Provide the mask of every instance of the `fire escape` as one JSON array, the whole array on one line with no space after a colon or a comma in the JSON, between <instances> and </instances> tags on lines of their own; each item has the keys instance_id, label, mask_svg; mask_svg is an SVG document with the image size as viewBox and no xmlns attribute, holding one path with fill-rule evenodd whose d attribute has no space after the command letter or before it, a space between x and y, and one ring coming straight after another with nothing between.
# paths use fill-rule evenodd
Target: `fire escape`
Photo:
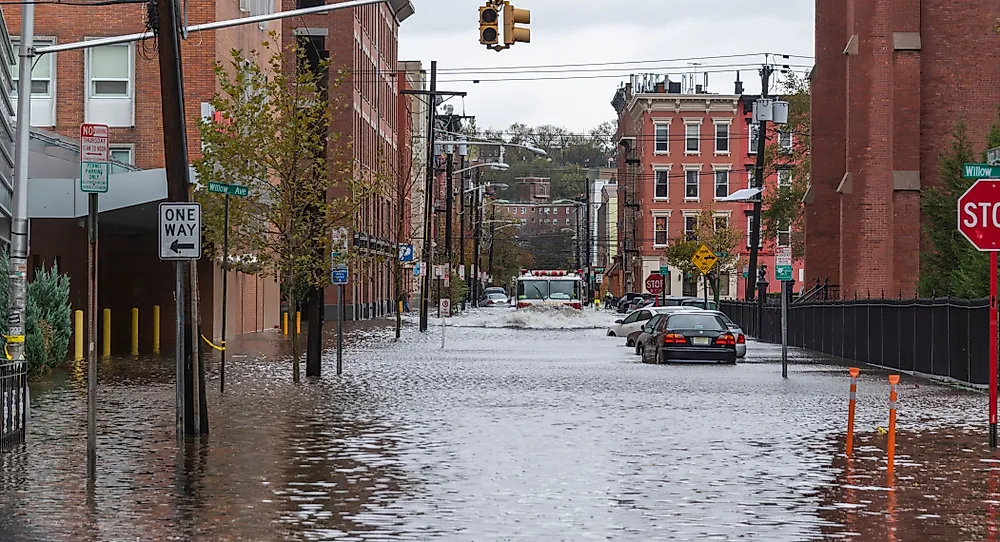
<instances>
[{"instance_id":1,"label":"fire escape","mask_svg":"<svg viewBox=\"0 0 1000 542\"><path fill-rule=\"evenodd\" d=\"M626 292L638 291L636 271L640 254L641 239L639 234L640 212L639 184L640 163L635 137L624 137L621 142L625 156L626 169L624 183L624 200L622 206L624 217L624 230L622 251L623 257L624 286Z\"/></svg>"}]
</instances>

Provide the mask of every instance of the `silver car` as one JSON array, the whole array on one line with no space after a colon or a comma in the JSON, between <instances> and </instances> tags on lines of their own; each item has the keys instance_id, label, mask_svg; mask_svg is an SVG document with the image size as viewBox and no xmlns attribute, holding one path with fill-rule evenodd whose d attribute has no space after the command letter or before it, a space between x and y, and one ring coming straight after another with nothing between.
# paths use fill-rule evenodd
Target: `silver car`
<instances>
[{"instance_id":1,"label":"silver car","mask_svg":"<svg viewBox=\"0 0 1000 542\"><path fill-rule=\"evenodd\" d=\"M709 312L718 316L723 319L733 334L737 336L737 358L740 359L744 358L746 354L746 336L743 330L724 313L718 310L710 310L704 312Z\"/></svg>"},{"instance_id":2,"label":"silver car","mask_svg":"<svg viewBox=\"0 0 1000 542\"><path fill-rule=\"evenodd\" d=\"M640 330L634 332L630 338L631 342L625 346L630 346L634 345L636 355L642 355L641 346L648 338L654 329L660 318L668 314L672 314L678 312L703 312L701 308L688 306L670 306L668 307L657 307L658 311L654 317L648 321L644 323Z\"/></svg>"}]
</instances>

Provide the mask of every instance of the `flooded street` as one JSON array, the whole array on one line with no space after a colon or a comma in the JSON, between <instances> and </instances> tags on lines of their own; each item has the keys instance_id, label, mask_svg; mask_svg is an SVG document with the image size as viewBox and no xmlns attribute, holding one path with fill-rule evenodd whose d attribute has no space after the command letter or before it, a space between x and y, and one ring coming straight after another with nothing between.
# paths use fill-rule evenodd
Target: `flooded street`
<instances>
[{"instance_id":1,"label":"flooded street","mask_svg":"<svg viewBox=\"0 0 1000 542\"><path fill-rule=\"evenodd\" d=\"M885 475L885 435L889 391L885 375L865 368L859 381L855 458L848 463L843 455L849 380L844 366L794 350L789 379L780 378L779 347L750 343L746 361L735 366L646 366L618 339L604 336L613 314L527 315L497 309L450 320L443 351L438 319L424 336L408 323L402 341L393 343L391 326L354 329L346 340L345 375L334 376L335 354L328 350L322 379L294 384L281 337L270 333L233 342L234 358L227 365L227 392L220 396L215 365L209 383L211 436L178 454L174 431L173 360L117 360L100 366L98 482L91 492L86 483L85 365L33 385L31 434L26 446L1 456L0 541L94 540L730 540L968 540L996 538L1000 462L986 448L986 397L904 376L901 383L895 488L889 491Z\"/></svg>"}]
</instances>

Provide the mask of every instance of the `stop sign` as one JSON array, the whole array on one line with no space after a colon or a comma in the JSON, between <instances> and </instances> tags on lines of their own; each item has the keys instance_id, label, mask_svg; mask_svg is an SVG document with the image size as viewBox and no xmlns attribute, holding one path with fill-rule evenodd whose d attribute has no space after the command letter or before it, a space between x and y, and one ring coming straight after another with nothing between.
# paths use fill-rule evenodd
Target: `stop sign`
<instances>
[{"instance_id":1,"label":"stop sign","mask_svg":"<svg viewBox=\"0 0 1000 542\"><path fill-rule=\"evenodd\" d=\"M1000 180L979 179L958 199L958 229L979 251L1000 251Z\"/></svg>"},{"instance_id":2,"label":"stop sign","mask_svg":"<svg viewBox=\"0 0 1000 542\"><path fill-rule=\"evenodd\" d=\"M651 273L645 281L645 286L648 292L655 295L659 294L662 292L664 284L663 276L658 273Z\"/></svg>"}]
</instances>

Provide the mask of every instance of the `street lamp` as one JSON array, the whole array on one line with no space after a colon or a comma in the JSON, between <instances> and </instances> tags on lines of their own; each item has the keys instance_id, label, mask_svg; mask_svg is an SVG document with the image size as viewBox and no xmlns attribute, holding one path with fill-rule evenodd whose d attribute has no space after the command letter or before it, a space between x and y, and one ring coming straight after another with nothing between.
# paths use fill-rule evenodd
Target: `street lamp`
<instances>
[{"instance_id":1,"label":"street lamp","mask_svg":"<svg viewBox=\"0 0 1000 542\"><path fill-rule=\"evenodd\" d=\"M525 149L539 156L547 156L546 151L537 147L531 145L514 143L502 142L476 141L466 141L453 140L449 141L438 141L437 143L441 145L471 145L488 146L511 147L516 147Z\"/></svg>"},{"instance_id":2,"label":"street lamp","mask_svg":"<svg viewBox=\"0 0 1000 542\"><path fill-rule=\"evenodd\" d=\"M496 170L505 171L509 169L510 165L506 163L502 162L487 162L483 163L475 164L468 167L453 171L453 174L457 174L462 173L473 170L478 168L490 166Z\"/></svg>"}]
</instances>

